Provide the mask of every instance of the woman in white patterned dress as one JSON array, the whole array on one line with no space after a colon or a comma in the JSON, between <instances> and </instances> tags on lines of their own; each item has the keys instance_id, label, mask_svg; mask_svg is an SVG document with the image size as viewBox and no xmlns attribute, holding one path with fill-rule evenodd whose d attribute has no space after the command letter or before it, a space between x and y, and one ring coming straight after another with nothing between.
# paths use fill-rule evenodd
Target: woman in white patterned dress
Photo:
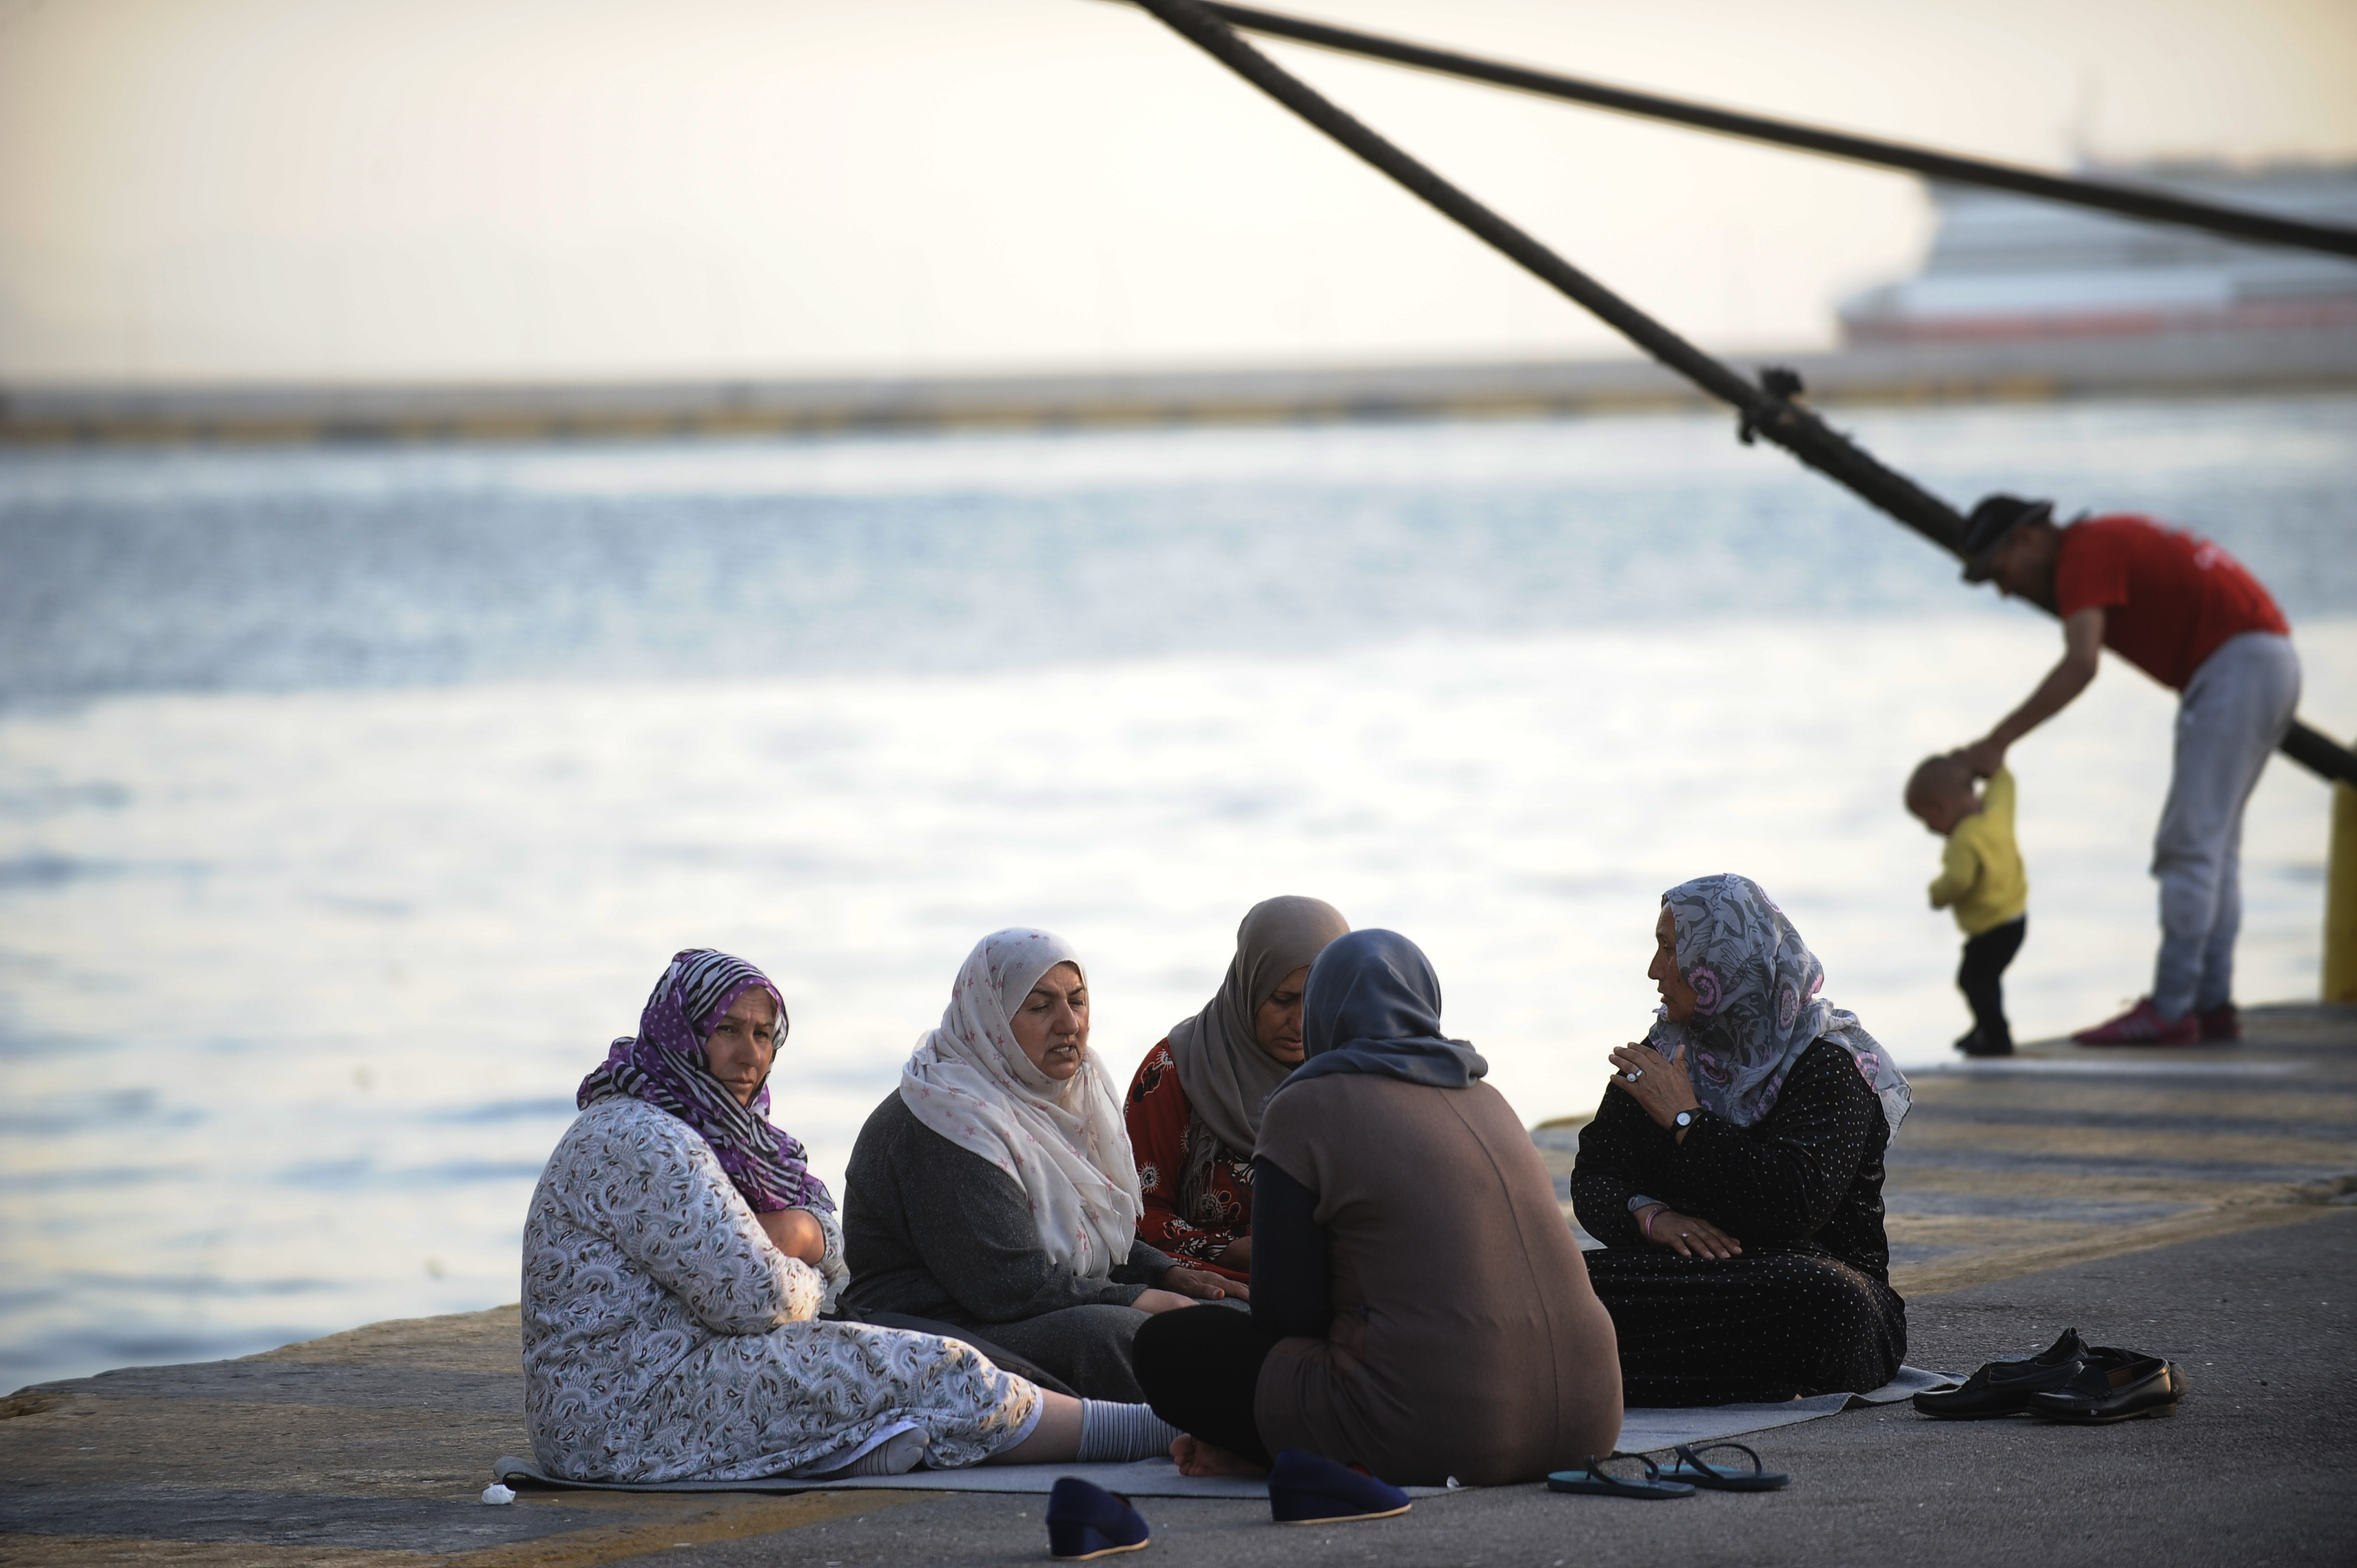
<instances>
[{"instance_id":1,"label":"woman in white patterned dress","mask_svg":"<svg viewBox=\"0 0 2357 1568\"><path fill-rule=\"evenodd\" d=\"M779 992L753 965L707 949L677 954L648 1001L638 1036L620 1039L579 1091L582 1113L560 1141L536 1189L524 1230L522 1310L527 1425L537 1458L551 1473L575 1479L642 1482L900 1472L916 1466L1138 1457L1161 1450L1174 1434L1141 1406L1103 1405L1042 1391L954 1339L817 1318L844 1278L834 1207L793 1140L767 1121L766 1077L787 1020Z\"/></svg>"}]
</instances>

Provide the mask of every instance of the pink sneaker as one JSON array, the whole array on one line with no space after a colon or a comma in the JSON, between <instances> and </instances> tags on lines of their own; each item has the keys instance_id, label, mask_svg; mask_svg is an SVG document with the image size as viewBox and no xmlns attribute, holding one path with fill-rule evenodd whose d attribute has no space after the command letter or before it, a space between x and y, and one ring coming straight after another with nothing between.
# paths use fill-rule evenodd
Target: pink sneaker
<instances>
[{"instance_id":1,"label":"pink sneaker","mask_svg":"<svg viewBox=\"0 0 2357 1568\"><path fill-rule=\"evenodd\" d=\"M2203 1032L2201 1024L2191 1013L2173 1022L2160 1017L2148 996L2142 998L2127 1012L2102 1025L2074 1033L2071 1038L2085 1046L2186 1045L2198 1043Z\"/></svg>"},{"instance_id":2,"label":"pink sneaker","mask_svg":"<svg viewBox=\"0 0 2357 1568\"><path fill-rule=\"evenodd\" d=\"M2238 1012L2234 1004L2229 1002L2214 1009L2196 1015L2198 1020L2201 1040L2205 1042L2238 1042L2241 1038Z\"/></svg>"}]
</instances>

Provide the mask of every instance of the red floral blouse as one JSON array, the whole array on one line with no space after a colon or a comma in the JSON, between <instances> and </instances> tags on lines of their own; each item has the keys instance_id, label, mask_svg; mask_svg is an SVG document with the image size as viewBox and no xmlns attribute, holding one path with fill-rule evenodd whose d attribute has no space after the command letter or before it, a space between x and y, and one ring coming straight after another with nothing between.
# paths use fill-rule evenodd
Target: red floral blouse
<instances>
[{"instance_id":1,"label":"red floral blouse","mask_svg":"<svg viewBox=\"0 0 2357 1568\"><path fill-rule=\"evenodd\" d=\"M1244 1281L1249 1273L1222 1266L1211 1261L1249 1230L1253 1199L1251 1158L1223 1146L1217 1148L1207 1187L1191 1216L1179 1214L1180 1189L1190 1138L1213 1136L1192 1114L1166 1038L1152 1048L1138 1069L1125 1100L1125 1118L1137 1164L1145 1208L1136 1234L1146 1244L1195 1267Z\"/></svg>"}]
</instances>

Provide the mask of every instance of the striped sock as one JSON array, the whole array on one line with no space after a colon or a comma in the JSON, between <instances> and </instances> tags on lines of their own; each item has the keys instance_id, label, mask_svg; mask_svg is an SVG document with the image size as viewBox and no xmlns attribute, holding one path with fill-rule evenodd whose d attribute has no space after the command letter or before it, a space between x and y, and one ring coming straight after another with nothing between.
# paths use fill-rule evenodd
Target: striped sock
<instances>
[{"instance_id":1,"label":"striped sock","mask_svg":"<svg viewBox=\"0 0 2357 1568\"><path fill-rule=\"evenodd\" d=\"M1181 1431L1157 1418L1147 1404L1082 1400L1082 1427L1077 1457L1078 1462L1125 1462L1155 1457L1166 1453Z\"/></svg>"}]
</instances>

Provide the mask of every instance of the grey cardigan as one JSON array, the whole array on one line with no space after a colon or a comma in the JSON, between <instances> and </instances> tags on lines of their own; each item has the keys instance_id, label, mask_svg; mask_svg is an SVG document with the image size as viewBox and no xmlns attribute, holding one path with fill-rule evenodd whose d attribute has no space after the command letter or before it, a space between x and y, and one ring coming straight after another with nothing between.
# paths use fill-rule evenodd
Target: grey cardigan
<instances>
[{"instance_id":1,"label":"grey cardigan","mask_svg":"<svg viewBox=\"0 0 2357 1568\"><path fill-rule=\"evenodd\" d=\"M840 1298L854 1313L899 1313L972 1326L1026 1319L1072 1306L1130 1304L1177 1261L1138 1240L1108 1282L1083 1279L1052 1262L1043 1251L1024 1191L1011 1176L921 1123L895 1090L871 1113L855 1144L846 1172L842 1218L845 1262L853 1277Z\"/></svg>"}]
</instances>

